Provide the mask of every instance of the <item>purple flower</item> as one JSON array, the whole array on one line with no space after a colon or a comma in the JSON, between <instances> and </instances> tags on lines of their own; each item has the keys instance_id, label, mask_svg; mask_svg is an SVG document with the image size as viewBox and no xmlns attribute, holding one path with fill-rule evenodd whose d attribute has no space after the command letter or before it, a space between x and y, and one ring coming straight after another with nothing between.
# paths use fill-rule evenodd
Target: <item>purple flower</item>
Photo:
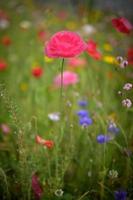
<instances>
[{"instance_id":1,"label":"purple flower","mask_svg":"<svg viewBox=\"0 0 133 200\"><path fill-rule=\"evenodd\" d=\"M89 112L86 110L79 110L77 113L78 116L81 117L88 117L89 116Z\"/></svg>"},{"instance_id":2,"label":"purple flower","mask_svg":"<svg viewBox=\"0 0 133 200\"><path fill-rule=\"evenodd\" d=\"M111 122L110 124L109 122L108 129L107 130L111 133L117 134L117 132L118 134L120 130L119 129L116 125L115 123Z\"/></svg>"},{"instance_id":3,"label":"purple flower","mask_svg":"<svg viewBox=\"0 0 133 200\"><path fill-rule=\"evenodd\" d=\"M81 101L78 101L78 105L82 107L86 107L87 105L87 101L83 100L79 100Z\"/></svg>"},{"instance_id":4,"label":"purple flower","mask_svg":"<svg viewBox=\"0 0 133 200\"><path fill-rule=\"evenodd\" d=\"M127 194L127 192L122 190L117 190L119 191L115 191L114 194L115 200L126 200Z\"/></svg>"},{"instance_id":5,"label":"purple flower","mask_svg":"<svg viewBox=\"0 0 133 200\"><path fill-rule=\"evenodd\" d=\"M83 125L81 126L86 127L92 124L93 121L92 120L90 117L84 116L86 117L81 117L79 120L80 125Z\"/></svg>"},{"instance_id":6,"label":"purple flower","mask_svg":"<svg viewBox=\"0 0 133 200\"><path fill-rule=\"evenodd\" d=\"M98 143L102 144L107 142L111 140L110 136L108 135L101 134L96 137L98 138L96 138Z\"/></svg>"},{"instance_id":7,"label":"purple flower","mask_svg":"<svg viewBox=\"0 0 133 200\"><path fill-rule=\"evenodd\" d=\"M40 200L42 196L43 191L38 179L38 176L35 174L33 174L32 179L32 187L34 194L36 200Z\"/></svg>"}]
</instances>

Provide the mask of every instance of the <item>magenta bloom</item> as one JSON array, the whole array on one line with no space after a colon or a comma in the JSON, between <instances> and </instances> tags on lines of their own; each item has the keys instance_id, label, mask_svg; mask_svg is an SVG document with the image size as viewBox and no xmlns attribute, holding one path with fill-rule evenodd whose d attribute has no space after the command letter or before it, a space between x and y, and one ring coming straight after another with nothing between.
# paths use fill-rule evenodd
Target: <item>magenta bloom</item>
<instances>
[{"instance_id":1,"label":"magenta bloom","mask_svg":"<svg viewBox=\"0 0 133 200\"><path fill-rule=\"evenodd\" d=\"M43 192L42 187L41 187L39 182L38 177L35 173L32 177L32 187L35 197L36 200L40 200Z\"/></svg>"},{"instance_id":2,"label":"magenta bloom","mask_svg":"<svg viewBox=\"0 0 133 200\"><path fill-rule=\"evenodd\" d=\"M63 86L66 86L76 84L79 80L78 75L76 73L69 71L64 71L63 74ZM61 85L61 74L60 74L56 76L54 80L54 82L55 86L60 87Z\"/></svg>"},{"instance_id":3,"label":"magenta bloom","mask_svg":"<svg viewBox=\"0 0 133 200\"><path fill-rule=\"evenodd\" d=\"M133 27L131 23L125 18L123 17L118 17L120 18L116 18L112 19L112 23L114 27L115 27L117 31L127 34L128 34L132 31Z\"/></svg>"},{"instance_id":4,"label":"magenta bloom","mask_svg":"<svg viewBox=\"0 0 133 200\"><path fill-rule=\"evenodd\" d=\"M71 58L76 56L83 52L85 49L86 51L87 46L86 44L78 34L74 32L66 31L63 31L55 33L47 43L45 49L45 53L48 57L55 58Z\"/></svg>"}]
</instances>

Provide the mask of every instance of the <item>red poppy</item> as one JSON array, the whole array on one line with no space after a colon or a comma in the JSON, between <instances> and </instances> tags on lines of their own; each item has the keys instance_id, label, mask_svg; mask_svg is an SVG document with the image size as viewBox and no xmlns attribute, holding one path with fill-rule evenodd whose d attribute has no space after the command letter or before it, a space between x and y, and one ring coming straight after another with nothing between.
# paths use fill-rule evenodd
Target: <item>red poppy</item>
<instances>
[{"instance_id":1,"label":"red poppy","mask_svg":"<svg viewBox=\"0 0 133 200\"><path fill-rule=\"evenodd\" d=\"M100 52L97 50L97 46L96 42L92 41L94 40L89 40L87 44L88 44L88 46L87 51L90 56L97 60L100 60L102 56Z\"/></svg>"},{"instance_id":2,"label":"red poppy","mask_svg":"<svg viewBox=\"0 0 133 200\"><path fill-rule=\"evenodd\" d=\"M36 66L36 67L32 69L32 75L37 78L40 78L41 77L43 73L43 69L39 66Z\"/></svg>"},{"instance_id":3,"label":"red poppy","mask_svg":"<svg viewBox=\"0 0 133 200\"><path fill-rule=\"evenodd\" d=\"M63 31L55 33L47 43L45 49L45 53L48 57L55 58L71 58L76 56L80 54L84 51L86 50L87 46L86 44L78 34L74 32L66 31Z\"/></svg>"},{"instance_id":4,"label":"red poppy","mask_svg":"<svg viewBox=\"0 0 133 200\"><path fill-rule=\"evenodd\" d=\"M40 200L42 196L43 190L39 182L38 177L35 173L32 177L32 188L36 199L39 200Z\"/></svg>"},{"instance_id":5,"label":"red poppy","mask_svg":"<svg viewBox=\"0 0 133 200\"><path fill-rule=\"evenodd\" d=\"M38 32L38 37L41 42L44 42L46 39L46 32L42 30Z\"/></svg>"},{"instance_id":6,"label":"red poppy","mask_svg":"<svg viewBox=\"0 0 133 200\"><path fill-rule=\"evenodd\" d=\"M112 19L112 23L114 27L115 27L117 31L127 34L128 34L132 31L133 27L131 23L125 18L123 17L118 17L120 18L116 18Z\"/></svg>"},{"instance_id":7,"label":"red poppy","mask_svg":"<svg viewBox=\"0 0 133 200\"><path fill-rule=\"evenodd\" d=\"M128 49L127 55L127 59L129 64L133 65L133 47L132 47Z\"/></svg>"},{"instance_id":8,"label":"red poppy","mask_svg":"<svg viewBox=\"0 0 133 200\"><path fill-rule=\"evenodd\" d=\"M4 71L7 67L7 63L3 60L0 60L0 71Z\"/></svg>"},{"instance_id":9,"label":"red poppy","mask_svg":"<svg viewBox=\"0 0 133 200\"><path fill-rule=\"evenodd\" d=\"M3 45L8 46L11 44L11 40L9 36L4 36L1 41Z\"/></svg>"},{"instance_id":10,"label":"red poppy","mask_svg":"<svg viewBox=\"0 0 133 200\"><path fill-rule=\"evenodd\" d=\"M46 140L44 139L38 135L37 135L35 139L37 143L42 145L50 149L54 146L54 142L51 140Z\"/></svg>"},{"instance_id":11,"label":"red poppy","mask_svg":"<svg viewBox=\"0 0 133 200\"><path fill-rule=\"evenodd\" d=\"M45 140L44 146L45 146L50 149L54 146L54 142L51 140Z\"/></svg>"}]
</instances>

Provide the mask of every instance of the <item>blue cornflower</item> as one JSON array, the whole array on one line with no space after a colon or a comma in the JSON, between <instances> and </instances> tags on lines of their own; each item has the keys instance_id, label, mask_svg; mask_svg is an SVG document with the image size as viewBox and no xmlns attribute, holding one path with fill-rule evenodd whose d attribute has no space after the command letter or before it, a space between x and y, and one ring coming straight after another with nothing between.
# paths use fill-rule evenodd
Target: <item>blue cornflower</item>
<instances>
[{"instance_id":1,"label":"blue cornflower","mask_svg":"<svg viewBox=\"0 0 133 200\"><path fill-rule=\"evenodd\" d=\"M78 105L82 107L86 107L87 105L87 101L83 100L79 100L81 101L78 101Z\"/></svg>"},{"instance_id":2,"label":"blue cornflower","mask_svg":"<svg viewBox=\"0 0 133 200\"><path fill-rule=\"evenodd\" d=\"M115 191L114 194L115 200L126 200L127 194L127 192L122 190L118 190L120 191Z\"/></svg>"},{"instance_id":3,"label":"blue cornflower","mask_svg":"<svg viewBox=\"0 0 133 200\"><path fill-rule=\"evenodd\" d=\"M109 124L107 130L111 133L118 134L120 130L116 125L116 124L112 122L110 123Z\"/></svg>"},{"instance_id":4,"label":"blue cornflower","mask_svg":"<svg viewBox=\"0 0 133 200\"><path fill-rule=\"evenodd\" d=\"M81 126L86 127L92 124L93 122L91 118L87 116L83 117L80 117L79 121L80 125L83 125Z\"/></svg>"},{"instance_id":5,"label":"blue cornflower","mask_svg":"<svg viewBox=\"0 0 133 200\"><path fill-rule=\"evenodd\" d=\"M98 143L102 144L107 142L111 140L110 136L108 135L101 134L96 137L98 138L96 138Z\"/></svg>"},{"instance_id":6,"label":"blue cornflower","mask_svg":"<svg viewBox=\"0 0 133 200\"><path fill-rule=\"evenodd\" d=\"M77 113L78 116L81 117L89 117L89 112L86 110L79 110Z\"/></svg>"}]
</instances>

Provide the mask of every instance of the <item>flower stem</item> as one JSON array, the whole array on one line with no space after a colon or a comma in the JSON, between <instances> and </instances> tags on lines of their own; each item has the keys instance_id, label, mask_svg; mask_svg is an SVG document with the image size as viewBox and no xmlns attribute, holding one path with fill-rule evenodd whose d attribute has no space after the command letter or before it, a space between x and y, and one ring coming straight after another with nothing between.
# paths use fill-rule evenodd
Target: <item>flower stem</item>
<instances>
[{"instance_id":1,"label":"flower stem","mask_svg":"<svg viewBox=\"0 0 133 200\"><path fill-rule=\"evenodd\" d=\"M62 112L63 108L62 110L63 105L62 107L63 97L63 73L64 63L64 59L63 57L61 64L61 84L60 97L60 111L62 116Z\"/></svg>"},{"instance_id":2,"label":"flower stem","mask_svg":"<svg viewBox=\"0 0 133 200\"><path fill-rule=\"evenodd\" d=\"M63 93L63 72L64 62L64 58L62 59L61 68L61 99L62 101Z\"/></svg>"}]
</instances>

